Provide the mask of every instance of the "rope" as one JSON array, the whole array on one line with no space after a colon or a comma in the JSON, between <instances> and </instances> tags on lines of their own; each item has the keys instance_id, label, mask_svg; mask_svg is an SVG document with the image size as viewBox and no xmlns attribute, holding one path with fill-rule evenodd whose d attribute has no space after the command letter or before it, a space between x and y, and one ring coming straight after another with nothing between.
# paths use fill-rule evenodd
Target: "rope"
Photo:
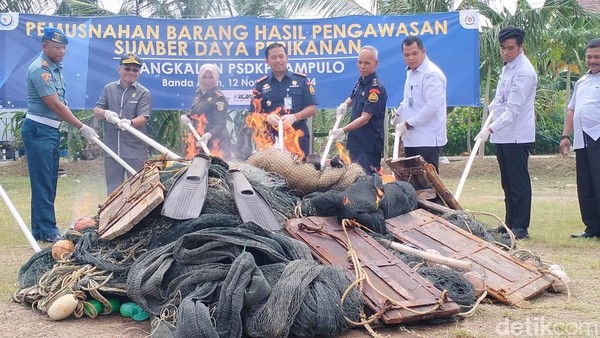
<instances>
[{"instance_id":1,"label":"rope","mask_svg":"<svg viewBox=\"0 0 600 338\"><path fill-rule=\"evenodd\" d=\"M361 293L365 282L379 295L386 300L386 306L373 315L369 320L357 323L347 319L348 322L354 325L367 325L379 318L384 313L395 306L414 314L423 315L432 313L440 308L446 300L447 290L443 290L437 302L430 309L422 311L418 311L402 305L401 302L394 299L380 290L371 282L367 273L363 268L357 253L352 246L350 238L348 234L347 227L361 227L360 223L351 220L345 219L342 222L342 226L346 239L345 246L347 250L347 254L353 265L355 270L355 281L347 288L350 289L358 286ZM344 293L342 300L342 305L345 295L348 293Z\"/></svg>"}]
</instances>

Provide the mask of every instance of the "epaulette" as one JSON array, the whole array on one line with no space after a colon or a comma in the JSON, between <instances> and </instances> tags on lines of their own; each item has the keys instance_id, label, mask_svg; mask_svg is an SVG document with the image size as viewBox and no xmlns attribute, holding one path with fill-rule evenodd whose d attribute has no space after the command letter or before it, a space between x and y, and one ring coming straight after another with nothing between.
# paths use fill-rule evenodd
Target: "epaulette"
<instances>
[{"instance_id":1,"label":"epaulette","mask_svg":"<svg viewBox=\"0 0 600 338\"><path fill-rule=\"evenodd\" d=\"M295 72L293 72L293 74L304 77L307 77L307 74Z\"/></svg>"},{"instance_id":2,"label":"epaulette","mask_svg":"<svg viewBox=\"0 0 600 338\"><path fill-rule=\"evenodd\" d=\"M378 80L375 76L375 78L373 78L372 82L372 86L374 87L378 87Z\"/></svg>"},{"instance_id":3,"label":"epaulette","mask_svg":"<svg viewBox=\"0 0 600 338\"><path fill-rule=\"evenodd\" d=\"M264 75L264 76L259 78L259 79L256 80L256 83L260 82L268 78L268 75Z\"/></svg>"},{"instance_id":4,"label":"epaulette","mask_svg":"<svg viewBox=\"0 0 600 338\"><path fill-rule=\"evenodd\" d=\"M217 90L216 89L215 94L217 97L221 97L225 95L219 90Z\"/></svg>"}]
</instances>

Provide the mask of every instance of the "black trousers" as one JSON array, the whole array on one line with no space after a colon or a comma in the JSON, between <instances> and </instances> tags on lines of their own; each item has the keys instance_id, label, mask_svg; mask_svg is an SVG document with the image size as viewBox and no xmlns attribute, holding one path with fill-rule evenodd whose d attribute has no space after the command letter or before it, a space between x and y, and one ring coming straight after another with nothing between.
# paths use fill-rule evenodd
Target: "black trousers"
<instances>
[{"instance_id":1,"label":"black trousers","mask_svg":"<svg viewBox=\"0 0 600 338\"><path fill-rule=\"evenodd\" d=\"M494 144L496 151L497 160L499 165L501 177L501 185L503 189L505 197L505 222L509 228L522 228L527 229L530 225L532 192L530 176L528 170L528 164L529 150L533 143L524 143L520 144L515 143L511 144Z\"/></svg>"},{"instance_id":2,"label":"black trousers","mask_svg":"<svg viewBox=\"0 0 600 338\"><path fill-rule=\"evenodd\" d=\"M585 148L575 150L576 156L577 192L582 220L586 227L586 232L593 234L600 235L600 139L595 141L591 137L584 133L584 138Z\"/></svg>"},{"instance_id":3,"label":"black trousers","mask_svg":"<svg viewBox=\"0 0 600 338\"><path fill-rule=\"evenodd\" d=\"M405 157L410 157L418 155L422 156L424 160L428 163L433 165L439 174L439 158L441 151L442 147L435 147L429 146L427 147L405 147Z\"/></svg>"}]
</instances>

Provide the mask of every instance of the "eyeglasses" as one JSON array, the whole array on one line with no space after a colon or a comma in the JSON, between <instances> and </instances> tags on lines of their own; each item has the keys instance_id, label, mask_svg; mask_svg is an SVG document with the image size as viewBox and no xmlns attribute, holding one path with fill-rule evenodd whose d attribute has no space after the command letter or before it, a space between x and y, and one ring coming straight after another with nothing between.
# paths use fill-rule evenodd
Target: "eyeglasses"
<instances>
[{"instance_id":1,"label":"eyeglasses","mask_svg":"<svg viewBox=\"0 0 600 338\"><path fill-rule=\"evenodd\" d=\"M140 71L140 69L138 68L125 67L121 67L124 71L128 72L139 73Z\"/></svg>"}]
</instances>

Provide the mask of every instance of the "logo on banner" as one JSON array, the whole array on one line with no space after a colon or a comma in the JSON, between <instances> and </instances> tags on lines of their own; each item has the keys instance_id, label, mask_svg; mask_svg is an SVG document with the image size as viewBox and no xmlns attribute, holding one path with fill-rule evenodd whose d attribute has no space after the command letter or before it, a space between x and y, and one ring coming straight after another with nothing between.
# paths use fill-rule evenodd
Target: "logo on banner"
<instances>
[{"instance_id":1,"label":"logo on banner","mask_svg":"<svg viewBox=\"0 0 600 338\"><path fill-rule=\"evenodd\" d=\"M17 27L18 23L18 13L3 13L1 14L0 15L0 30L13 30Z\"/></svg>"}]
</instances>

